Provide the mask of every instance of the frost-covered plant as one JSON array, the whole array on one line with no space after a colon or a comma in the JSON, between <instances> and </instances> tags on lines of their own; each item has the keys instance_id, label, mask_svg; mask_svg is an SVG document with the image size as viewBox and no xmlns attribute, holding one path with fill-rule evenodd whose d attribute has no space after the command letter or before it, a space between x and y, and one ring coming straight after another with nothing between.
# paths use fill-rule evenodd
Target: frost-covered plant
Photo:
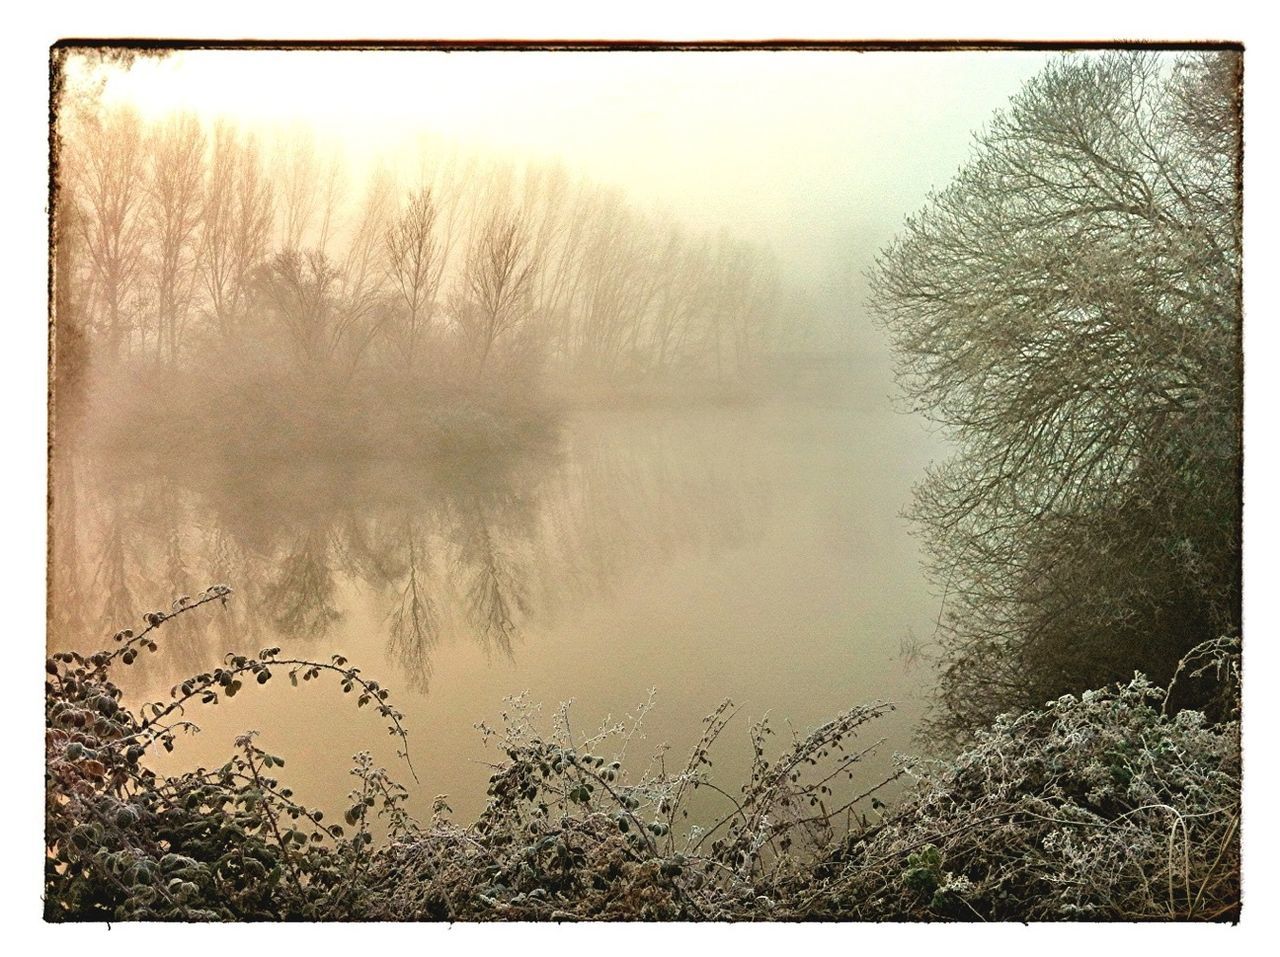
<instances>
[{"instance_id":1,"label":"frost-covered plant","mask_svg":"<svg viewBox=\"0 0 1280 957\"><path fill-rule=\"evenodd\" d=\"M522 697L511 698L500 728L480 727L487 742L502 754L491 775L486 808L470 828L438 823L417 839L393 845L375 863L365 917L372 919L769 919L783 914L774 890L785 875L801 875L815 847L825 847L854 805L867 802L888 780L836 803L832 784L875 747L854 749L831 760L863 726L889 710L887 704L854 708L795 741L771 762L766 755L767 722L750 730L756 756L751 777L735 795L712 780L710 752L736 711L727 701L706 718L703 734L683 766L668 771L663 749L644 773L632 778L622 760L653 701L652 695L631 722L609 723L586 738L573 735L567 704L558 709L547 732L539 730L535 709ZM729 811L706 828L688 827L690 798L699 791L710 791Z\"/></svg>"},{"instance_id":2,"label":"frost-covered plant","mask_svg":"<svg viewBox=\"0 0 1280 957\"><path fill-rule=\"evenodd\" d=\"M590 736L574 735L567 704L558 709L548 732L538 730L537 709L522 697L511 699L500 728L480 727L485 742L497 752L486 806L475 823L456 825L443 796L436 799L431 820L425 827L406 812L409 792L362 753L353 771L358 780L341 825L297 802L279 775L286 761L260 746L256 731L238 737L235 752L222 767L164 776L147 767L146 754L156 745L172 750L180 732L198 730L185 715L188 706L214 705L286 671L294 684L332 673L359 705L373 705L403 745L408 736L385 690L337 654L327 662L282 657L280 648L266 648L255 657L228 654L222 666L175 684L167 701L126 708L111 669L131 664L141 651L159 651L155 633L166 621L231 594L218 585L194 599L182 598L167 612L148 613L144 631L117 633L117 649L86 656L71 651L51 655L46 668L46 918L52 920L475 919L710 919L779 916L778 880L802 876L811 853L848 829L839 822L888 782L837 800L834 782L876 746L842 751L861 728L890 709L887 705L856 706L769 757L767 721L750 729L755 754L751 778L734 793L712 780L710 751L736 712L727 701L707 717L702 736L683 766L668 771L665 750L635 779L622 763L653 701L652 696L630 721L608 723ZM699 791L715 795L727 812L706 828L689 827L691 797ZM375 842L369 810L382 816L384 839Z\"/></svg>"},{"instance_id":3,"label":"frost-covered plant","mask_svg":"<svg viewBox=\"0 0 1280 957\"><path fill-rule=\"evenodd\" d=\"M145 631L120 633L113 652L54 654L46 666L46 917L50 920L810 920L897 920L1231 919L1238 913L1240 790L1238 640L1224 639L1196 648L1173 682L1219 682L1220 716L1173 707L1173 694L1138 675L1125 684L1052 701L1030 713L1003 716L952 762L907 766L869 788L857 785L855 765L878 745L849 746L889 705L859 706L777 748L767 720L750 727L753 760L749 778L735 788L713 778L711 755L737 711L728 701L711 713L687 761L669 769L664 748L637 774L626 754L653 703L653 694L634 716L585 736L571 728L569 705L561 705L546 729L525 697L510 699L500 727L479 729L495 755L485 808L474 823L454 823L445 797L437 797L426 825L407 813L408 792L366 754L356 755L355 786L341 825L298 803L279 777L285 762L246 732L224 766L164 776L146 767L146 752L193 728L183 709L234 697L248 678L265 685L276 671L306 682L331 672L359 704L373 705L402 745L407 734L384 689L337 656L327 662L283 658L276 647L251 657L228 655L223 666L175 685L168 701L127 709L109 674L158 646L154 631L174 616L229 596L219 585L147 617ZM891 811L876 794L904 772L917 777L916 787ZM724 808L723 817L706 819L705 797ZM382 819L375 839L371 810Z\"/></svg>"},{"instance_id":4,"label":"frost-covered plant","mask_svg":"<svg viewBox=\"0 0 1280 957\"><path fill-rule=\"evenodd\" d=\"M348 838L341 825L324 822L322 812L300 805L277 775L285 760L259 747L255 731L238 737L235 752L222 767L162 776L147 766L146 754L157 745L172 751L179 732L198 730L185 714L190 705L214 705L239 693L246 681L265 685L276 672L287 672L293 684L332 673L360 705L373 705L403 745L408 739L399 712L387 704L388 692L337 655L327 662L281 658L279 648L266 648L255 657L228 654L223 665L174 685L168 700L128 709L111 675L114 667L130 665L141 651L157 652L156 630L168 620L231 594L227 586L213 586L195 599L180 598L170 611L148 613L143 631L117 633L118 648L86 656L67 651L50 656L46 666L45 916L47 920L182 920L322 919L343 914L370 851L364 811L378 803L396 828L402 794L364 754L353 771L361 779L359 828Z\"/></svg>"},{"instance_id":5,"label":"frost-covered plant","mask_svg":"<svg viewBox=\"0 0 1280 957\"><path fill-rule=\"evenodd\" d=\"M1030 713L1003 716L955 760L925 771L917 789L875 832L854 836L826 863L800 907L803 914L875 919L1094 920L1233 920L1240 905L1240 738L1236 719L1211 724L1200 711L1165 709L1170 693L1137 674L1129 683L1056 700ZM1238 640L1221 639L1193 649L1179 670L1179 680L1215 672L1238 702Z\"/></svg>"}]
</instances>

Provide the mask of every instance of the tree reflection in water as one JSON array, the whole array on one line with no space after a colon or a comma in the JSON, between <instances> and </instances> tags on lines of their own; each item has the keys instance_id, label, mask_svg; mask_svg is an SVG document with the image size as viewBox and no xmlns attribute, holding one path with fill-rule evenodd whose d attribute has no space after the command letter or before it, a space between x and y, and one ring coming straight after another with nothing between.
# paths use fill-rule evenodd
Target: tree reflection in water
<instances>
[{"instance_id":1,"label":"tree reflection in water","mask_svg":"<svg viewBox=\"0 0 1280 957\"><path fill-rule=\"evenodd\" d=\"M529 626L588 599L606 597L621 575L641 565L662 563L681 551L721 552L757 537L770 499L765 469L746 468L732 453L732 434L689 435L685 425L645 416L639 427L608 425L569 429L558 447L529 449L483 459L454 459L440 463L388 461L305 463L275 460L229 463L208 455L121 461L107 453L58 449L53 472L50 644L87 649L149 610L217 581L234 585L239 597L218 615L182 617L166 630L168 653L155 659L166 680L206 667L227 651L251 651L275 641L303 649L326 638L354 601L373 600L382 610L387 646L411 686L425 692L431 682L433 658L442 641L477 641L490 656L514 657Z\"/></svg>"}]
</instances>

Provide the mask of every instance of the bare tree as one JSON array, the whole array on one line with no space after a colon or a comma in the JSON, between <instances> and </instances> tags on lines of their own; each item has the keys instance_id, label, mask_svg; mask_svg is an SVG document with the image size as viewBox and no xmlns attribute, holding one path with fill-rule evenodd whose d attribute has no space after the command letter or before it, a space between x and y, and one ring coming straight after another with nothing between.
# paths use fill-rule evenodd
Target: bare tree
<instances>
[{"instance_id":1,"label":"bare tree","mask_svg":"<svg viewBox=\"0 0 1280 957\"><path fill-rule=\"evenodd\" d=\"M634 349L657 287L653 261L657 250L648 223L628 206L620 193L612 191L596 195L590 209L581 258L578 262L577 305L572 340L576 359L597 371L616 371L626 354Z\"/></svg>"},{"instance_id":2,"label":"bare tree","mask_svg":"<svg viewBox=\"0 0 1280 957\"><path fill-rule=\"evenodd\" d=\"M316 154L314 135L310 127L297 125L278 138L275 150L275 191L278 198L277 209L280 219L280 236L285 249L301 250L316 213L320 187L319 164Z\"/></svg>"},{"instance_id":3,"label":"bare tree","mask_svg":"<svg viewBox=\"0 0 1280 957\"><path fill-rule=\"evenodd\" d=\"M263 270L258 285L262 303L279 322L303 365L312 369L330 361L343 341L348 328L340 303L340 276L338 270L318 251L303 253L293 250L284 250L274 255Z\"/></svg>"},{"instance_id":4,"label":"bare tree","mask_svg":"<svg viewBox=\"0 0 1280 957\"><path fill-rule=\"evenodd\" d=\"M768 324L777 305L778 291L776 262L760 247L722 235L717 246L713 266L713 321L717 371L723 367L722 352L732 355L735 371L740 375L748 372L765 339Z\"/></svg>"},{"instance_id":5,"label":"bare tree","mask_svg":"<svg viewBox=\"0 0 1280 957\"><path fill-rule=\"evenodd\" d=\"M349 385L386 320L378 315L376 306L384 292L380 284L383 250L380 238L384 236L390 185L385 176L374 176L355 226L346 256L338 265L317 249L302 251L286 248L272 256L256 274L255 291L264 316L274 320L307 374L332 376L331 383L343 387Z\"/></svg>"},{"instance_id":6,"label":"bare tree","mask_svg":"<svg viewBox=\"0 0 1280 957\"><path fill-rule=\"evenodd\" d=\"M546 342L558 340L561 331L557 324L563 309L569 266L577 251L572 234L571 180L563 165L543 166L530 164L523 167L521 202L523 215L531 225L534 258L540 263L534 289L534 315L541 326L540 333Z\"/></svg>"},{"instance_id":7,"label":"bare tree","mask_svg":"<svg viewBox=\"0 0 1280 957\"><path fill-rule=\"evenodd\" d=\"M575 313L586 276L584 263L595 203L592 186L578 180L571 193L563 170L549 175L545 181L548 194L542 240L539 244L539 279L536 299L538 316L546 325L546 334L563 362L574 357L576 324Z\"/></svg>"},{"instance_id":8,"label":"bare tree","mask_svg":"<svg viewBox=\"0 0 1280 957\"><path fill-rule=\"evenodd\" d=\"M53 369L50 379L52 409L51 434L58 434L58 423L74 420L83 409L86 396L87 368L92 357L90 333L92 280L92 263L86 263L85 230L81 218L86 212L76 196L76 187L81 181L81 173L74 167L82 159L73 148L62 148L58 157L58 175L54 206L53 291L54 320L52 346ZM54 452L69 450L71 443L60 436ZM63 136L61 142L66 143L71 137Z\"/></svg>"},{"instance_id":9,"label":"bare tree","mask_svg":"<svg viewBox=\"0 0 1280 957\"><path fill-rule=\"evenodd\" d=\"M357 321L367 317L381 292L380 284L386 273L384 245L387 223L392 211L393 181L386 169L378 169L371 178L361 206L355 220L341 271L348 310Z\"/></svg>"},{"instance_id":10,"label":"bare tree","mask_svg":"<svg viewBox=\"0 0 1280 957\"><path fill-rule=\"evenodd\" d=\"M323 173L323 191L320 197L321 212L318 233L314 247L327 254L339 202L345 183L345 177L342 156L336 151L330 159Z\"/></svg>"},{"instance_id":11,"label":"bare tree","mask_svg":"<svg viewBox=\"0 0 1280 957\"><path fill-rule=\"evenodd\" d=\"M522 215L498 206L489 216L477 232L469 246L461 282L461 292L469 307L458 316L476 351L477 359L477 374L482 374L496 342L514 331L528 318L532 310L532 294L538 266L527 224Z\"/></svg>"},{"instance_id":12,"label":"bare tree","mask_svg":"<svg viewBox=\"0 0 1280 957\"><path fill-rule=\"evenodd\" d=\"M204 170L205 137L197 119L188 113L166 119L152 134L149 152L148 226L152 237L156 296L157 349L172 362L177 360L179 336L191 303L196 269L196 248Z\"/></svg>"},{"instance_id":13,"label":"bare tree","mask_svg":"<svg viewBox=\"0 0 1280 957\"><path fill-rule=\"evenodd\" d=\"M391 324L387 330L408 369L414 368L421 339L430 324L447 260L447 246L438 233L438 211L430 187L413 193L406 207L384 232L388 275L403 307L403 320Z\"/></svg>"},{"instance_id":14,"label":"bare tree","mask_svg":"<svg viewBox=\"0 0 1280 957\"><path fill-rule=\"evenodd\" d=\"M666 279L659 289L651 335L651 360L657 369L665 370L682 358L698 316L705 312L711 266L710 250L705 241L690 241L677 226L670 226L656 270Z\"/></svg>"},{"instance_id":15,"label":"bare tree","mask_svg":"<svg viewBox=\"0 0 1280 957\"><path fill-rule=\"evenodd\" d=\"M249 294L254 271L266 259L274 215L274 197L271 185L262 171L255 139L251 136L243 138L227 122L215 125L211 160L206 181L201 219L200 273L216 326L225 337L233 331Z\"/></svg>"},{"instance_id":16,"label":"bare tree","mask_svg":"<svg viewBox=\"0 0 1280 957\"><path fill-rule=\"evenodd\" d=\"M874 304L899 353L902 383L911 405L946 428L960 449L953 461L933 470L918 491L914 513L926 534L945 601L943 702L964 724L980 723L1003 709L1125 676L1136 667L1163 678L1187 647L1239 627L1241 424L1238 57L1230 53L1184 62L1171 72L1160 54L1144 53L1064 56L1031 81L978 138L974 159L881 256L873 278Z\"/></svg>"},{"instance_id":17,"label":"bare tree","mask_svg":"<svg viewBox=\"0 0 1280 957\"><path fill-rule=\"evenodd\" d=\"M133 110L119 107L100 119L92 117L71 146L76 156L71 168L76 176L70 187L82 206L75 219L91 267L90 276L99 310L97 325L102 328L105 348L109 355L115 355L130 332L145 246L145 220L146 182L143 127L139 115Z\"/></svg>"},{"instance_id":18,"label":"bare tree","mask_svg":"<svg viewBox=\"0 0 1280 957\"><path fill-rule=\"evenodd\" d=\"M207 297L211 314L219 331L225 335L229 333L234 307L231 238L235 228L233 195L236 165L236 136L229 123L220 120L214 127L211 151L202 203L199 272Z\"/></svg>"}]
</instances>

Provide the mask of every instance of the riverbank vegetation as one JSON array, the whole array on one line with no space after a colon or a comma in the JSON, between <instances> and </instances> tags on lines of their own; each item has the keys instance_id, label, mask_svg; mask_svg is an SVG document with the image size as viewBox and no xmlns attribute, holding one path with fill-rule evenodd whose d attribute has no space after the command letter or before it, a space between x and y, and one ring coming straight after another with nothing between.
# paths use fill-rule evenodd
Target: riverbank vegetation
<instances>
[{"instance_id":1,"label":"riverbank vegetation","mask_svg":"<svg viewBox=\"0 0 1280 957\"><path fill-rule=\"evenodd\" d=\"M912 513L929 552L932 576L943 603L934 649L940 670L939 707L931 735L960 741L1001 714L1142 672L1163 683L1191 646L1240 629L1243 412L1241 329L1240 57L1218 51L1176 58L1144 51L1060 59L1031 81L976 139L973 161L915 217L877 264L873 305L895 344L905 401L944 430L958 451L919 484Z\"/></svg>"},{"instance_id":2,"label":"riverbank vegetation","mask_svg":"<svg viewBox=\"0 0 1280 957\"><path fill-rule=\"evenodd\" d=\"M409 791L365 754L355 755L353 787L340 822L297 802L287 784L288 757L272 752L269 737L246 731L223 766L162 775L148 768L148 751L180 747L200 707L226 707L270 681L324 681L376 715L401 745L402 773L412 776L410 738L388 690L338 654L327 662L293 658L277 647L237 657L176 684L166 700L130 708L111 677L141 655L162 651L164 623L231 594L218 585L117 635L115 648L90 655L55 653L46 664L46 920L893 920L1234 919L1239 909L1239 643L1209 642L1183 662L1177 677L1213 688L1218 715L1170 708L1171 695L1142 677L1000 720L950 763L903 763L888 780L839 786L858 777L882 703L855 707L780 747L767 721L751 726L740 743L754 751L749 781L717 780L712 755L731 743L732 703L717 708L688 759L633 778L622 762L637 725L608 726L595 735L574 737L563 709L549 728L538 727L524 701L512 701L500 728L480 728L496 754L485 809L473 823L454 823L444 797L436 799L432 820L420 823L405 811ZM712 793L722 811L719 820L692 826L688 808L697 793ZM877 796L898 777L915 781L893 808Z\"/></svg>"}]
</instances>

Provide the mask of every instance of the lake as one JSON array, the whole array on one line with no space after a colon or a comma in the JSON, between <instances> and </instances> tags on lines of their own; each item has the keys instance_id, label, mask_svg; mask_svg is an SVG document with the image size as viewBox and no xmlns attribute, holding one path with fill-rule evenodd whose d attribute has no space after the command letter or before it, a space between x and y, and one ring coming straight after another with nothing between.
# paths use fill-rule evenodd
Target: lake
<instances>
[{"instance_id":1,"label":"lake","mask_svg":"<svg viewBox=\"0 0 1280 957\"><path fill-rule=\"evenodd\" d=\"M263 457L250 464L223 461L183 438L141 460L59 446L53 482L50 647L92 650L177 597L223 582L236 592L227 606L210 605L166 624L159 630L161 653L143 658L122 676L131 702L164 698L178 679L215 666L224 653L280 645L286 655L324 659L338 652L389 688L409 727L415 785L376 716L343 696L334 683L248 685L234 700L188 712L204 729L155 761L160 768L220 765L238 733L257 728L262 746L287 760L284 776L303 802L340 809L353 753L368 748L414 791L412 810L427 818L434 795L445 794L458 819L470 819L482 808L492 753L474 725L499 722L510 694L541 705L544 725L565 700L575 736L636 713L654 689L653 705L624 755L629 774L641 774L664 742L672 746L667 763L682 762L710 710L729 697L741 710L713 753L715 780L735 792L750 762L749 723L767 714L782 740L855 704L888 699L899 708L872 730L886 741L866 769L867 778L888 768L893 750L910 750L928 690L928 666L913 663L913 643L927 643L938 613L902 510L938 445L916 420L894 412L878 379L821 400L791 398L689 409L578 410L567 414L555 442L494 460L297 462Z\"/></svg>"}]
</instances>

